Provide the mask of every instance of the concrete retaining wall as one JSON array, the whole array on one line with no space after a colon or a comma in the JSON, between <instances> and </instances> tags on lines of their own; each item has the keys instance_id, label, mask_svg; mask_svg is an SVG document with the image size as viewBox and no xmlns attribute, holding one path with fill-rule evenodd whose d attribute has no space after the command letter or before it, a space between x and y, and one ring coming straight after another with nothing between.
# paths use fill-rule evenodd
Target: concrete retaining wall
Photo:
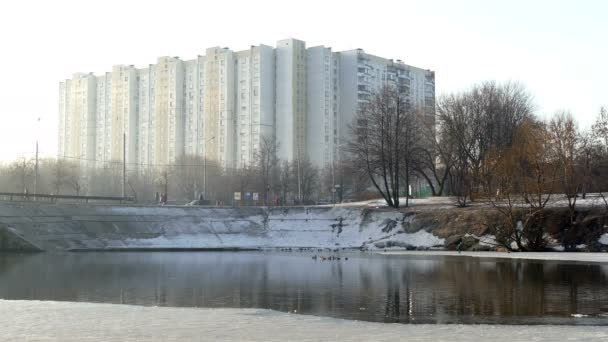
<instances>
[{"instance_id":1,"label":"concrete retaining wall","mask_svg":"<svg viewBox=\"0 0 608 342\"><path fill-rule=\"evenodd\" d=\"M459 245L464 249L483 250L494 248L489 231L490 223L501 218L500 214L490 208L413 208L399 211L387 209L372 209L360 207L279 207L275 208L243 207L231 208L167 206L161 207L66 204L51 204L27 202L0 202L0 251L43 251L181 249L236 249L298 247L383 249L388 248L425 248L434 247L454 249ZM597 240L608 232L605 213L591 210L579 210L581 229L575 230L580 234L571 238L570 245L584 244L587 251L598 251L608 248ZM566 209L554 209L545 224L549 242L556 246L564 245L565 236L562 223L567 221Z\"/></svg>"},{"instance_id":2,"label":"concrete retaining wall","mask_svg":"<svg viewBox=\"0 0 608 342\"><path fill-rule=\"evenodd\" d=\"M428 246L442 244L444 240L424 231L408 232L393 227L407 223L408 215L397 211L354 208L274 208L270 209L249 207L231 208L113 206L102 205L15 203L0 203L0 250L46 251L148 249L184 249L302 247L352 248L369 246L393 236L407 245Z\"/></svg>"}]
</instances>

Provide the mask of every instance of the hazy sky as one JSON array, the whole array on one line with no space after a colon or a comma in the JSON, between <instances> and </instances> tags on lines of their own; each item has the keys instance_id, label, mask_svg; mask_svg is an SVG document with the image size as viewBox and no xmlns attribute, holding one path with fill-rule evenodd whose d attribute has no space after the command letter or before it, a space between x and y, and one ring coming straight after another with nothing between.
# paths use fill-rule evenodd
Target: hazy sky
<instances>
[{"instance_id":1,"label":"hazy sky","mask_svg":"<svg viewBox=\"0 0 608 342\"><path fill-rule=\"evenodd\" d=\"M236 50L259 44L275 45L276 40L292 37L306 41L307 46L323 45L332 47L336 51L361 48L372 54L402 60L408 64L436 71L437 94L463 90L475 83L485 80L515 80L523 82L534 95L539 115L546 116L559 109L570 109L583 126L588 126L594 119L601 105L608 105L608 0L582 0L574 1L542 0L368 1L227 1L129 1L125 0L71 1L64 0L42 1L2 1L0 5L1 55L0 98L1 102L0 159L13 159L24 153L33 154L37 135L44 155L55 155L57 149L58 83L76 72L93 72L97 74L110 70L113 64L133 64L139 68L155 62L158 56L169 55L189 59L204 53L205 48L218 45Z\"/></svg>"}]
</instances>

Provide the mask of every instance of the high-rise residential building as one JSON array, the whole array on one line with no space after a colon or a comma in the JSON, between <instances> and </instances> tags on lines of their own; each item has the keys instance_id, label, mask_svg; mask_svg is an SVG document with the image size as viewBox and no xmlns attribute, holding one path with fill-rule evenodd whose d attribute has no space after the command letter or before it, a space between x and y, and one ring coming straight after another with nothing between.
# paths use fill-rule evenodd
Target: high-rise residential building
<instances>
[{"instance_id":1,"label":"high-rise residential building","mask_svg":"<svg viewBox=\"0 0 608 342\"><path fill-rule=\"evenodd\" d=\"M198 56L197 59L184 62L184 111L185 115L184 146L186 154L217 160L222 167L241 167L252 164L262 139L274 140L274 90L274 51L271 46L253 46L248 50L234 52L226 48L208 48L205 56Z\"/></svg>"},{"instance_id":2,"label":"high-rise residential building","mask_svg":"<svg viewBox=\"0 0 608 342\"><path fill-rule=\"evenodd\" d=\"M97 78L92 74L75 73L72 78L60 83L59 120L59 140L58 153L60 157L78 159L81 165L86 166L93 166L95 158L96 114L96 101L97 89L96 84Z\"/></svg>"},{"instance_id":3,"label":"high-rise residential building","mask_svg":"<svg viewBox=\"0 0 608 342\"><path fill-rule=\"evenodd\" d=\"M138 124L137 120L138 112L138 70L132 66L117 65L112 68L112 72L96 77L95 144L95 165L99 167L108 167L108 163L121 163L123 159L123 147L126 148L124 152L127 162L133 164L137 162L137 140Z\"/></svg>"},{"instance_id":4,"label":"high-rise residential building","mask_svg":"<svg viewBox=\"0 0 608 342\"><path fill-rule=\"evenodd\" d=\"M305 42L294 39L277 41L277 47L275 51L276 58L276 141L278 145L278 155L280 159L291 161L304 158L306 154L306 94L306 63L307 59Z\"/></svg>"},{"instance_id":5,"label":"high-rise residential building","mask_svg":"<svg viewBox=\"0 0 608 342\"><path fill-rule=\"evenodd\" d=\"M206 49L205 55L184 61L176 57L162 57L144 69L121 65L102 75L76 74L70 79L60 83L59 118L59 155L93 162L84 165L102 167L111 162L122 162L124 152L129 170L158 170L175 164L182 155L198 156L216 162L224 168L243 167L257 163L256 155L264 141L278 144L277 155L280 159L294 161L309 158L318 168L332 168L342 155L344 144L350 139L349 125L355 118L359 108L383 85L391 85L407 96L411 105L428 117L430 125L434 123L435 92L435 72L410 66L398 60L394 61L368 54L361 49L339 52L323 46L306 48L305 42L294 39L277 41L276 48L261 45L235 52L227 48L215 47Z\"/></svg>"},{"instance_id":6,"label":"high-rise residential building","mask_svg":"<svg viewBox=\"0 0 608 342\"><path fill-rule=\"evenodd\" d=\"M307 51L307 107L306 128L307 132L306 147L310 160L319 167L334 167L333 162L338 160L339 142L339 73L339 54L324 46L310 47Z\"/></svg>"},{"instance_id":7,"label":"high-rise residential building","mask_svg":"<svg viewBox=\"0 0 608 342\"><path fill-rule=\"evenodd\" d=\"M110 153L106 157L106 161L121 161L123 158L123 146L127 163L136 163L137 158L137 111L138 105L137 70L132 66L117 65L113 67L112 72L110 103L110 124L105 126L106 134L111 138L105 141L106 148Z\"/></svg>"},{"instance_id":8,"label":"high-rise residential building","mask_svg":"<svg viewBox=\"0 0 608 342\"><path fill-rule=\"evenodd\" d=\"M183 61L176 57L160 57L157 62L153 70L154 94L154 118L150 130L154 135L154 142L148 147L153 149L152 155L153 159L151 164L161 167L174 163L177 158L183 154L184 148L184 136L183 132L184 124L183 99Z\"/></svg>"},{"instance_id":9,"label":"high-rise residential building","mask_svg":"<svg viewBox=\"0 0 608 342\"><path fill-rule=\"evenodd\" d=\"M137 136L137 154L138 168L142 170L147 170L146 165L153 165L155 161L154 151L155 141L155 135L153 131L155 123L155 66L150 64L148 68L138 69L137 74L138 79L137 83L138 91Z\"/></svg>"},{"instance_id":10,"label":"high-rise residential building","mask_svg":"<svg viewBox=\"0 0 608 342\"><path fill-rule=\"evenodd\" d=\"M248 50L236 52L235 69L236 123L235 148L236 168L254 164L256 161L255 156L264 140L270 142L274 141L275 115L275 90L274 81L275 62L273 48L265 45L253 46Z\"/></svg>"},{"instance_id":11,"label":"high-rise residential building","mask_svg":"<svg viewBox=\"0 0 608 342\"><path fill-rule=\"evenodd\" d=\"M373 94L385 85L393 86L400 92L406 95L414 110L422 110L429 120L434 122L435 91L435 76L433 71L425 70L407 65L400 60L395 61L368 54L361 49L340 52L340 119L339 128L341 145L349 139L349 126L356 116L360 105L370 100Z\"/></svg>"},{"instance_id":12,"label":"high-rise residential building","mask_svg":"<svg viewBox=\"0 0 608 342\"><path fill-rule=\"evenodd\" d=\"M203 148L206 158L216 161L224 168L234 168L234 142L235 120L234 109L235 105L234 72L234 52L226 48L215 47L206 50L204 73L204 116L203 123L204 131Z\"/></svg>"},{"instance_id":13,"label":"high-rise residential building","mask_svg":"<svg viewBox=\"0 0 608 342\"><path fill-rule=\"evenodd\" d=\"M112 116L111 114L112 72L108 72L96 77L96 115L95 122L96 126L95 133L95 165L100 168L105 167L105 162L109 161L111 153L110 149L111 133Z\"/></svg>"},{"instance_id":14,"label":"high-rise residential building","mask_svg":"<svg viewBox=\"0 0 608 342\"><path fill-rule=\"evenodd\" d=\"M194 156L203 156L204 132L204 109L205 71L205 56L199 56L195 59L184 62L184 112L185 116L184 143L184 154Z\"/></svg>"}]
</instances>

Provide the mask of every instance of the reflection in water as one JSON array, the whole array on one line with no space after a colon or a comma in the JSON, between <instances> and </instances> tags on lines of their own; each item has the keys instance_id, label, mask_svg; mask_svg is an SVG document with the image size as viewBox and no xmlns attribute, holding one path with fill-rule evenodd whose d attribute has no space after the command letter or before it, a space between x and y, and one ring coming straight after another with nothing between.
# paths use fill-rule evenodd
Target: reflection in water
<instances>
[{"instance_id":1,"label":"reflection in water","mask_svg":"<svg viewBox=\"0 0 608 342\"><path fill-rule=\"evenodd\" d=\"M101 253L17 255L13 254L0 255L0 298L121 303L128 304L191 307L210 307L267 308L275 310L370 321L412 323L492 323L515 324L608 324L608 269L605 265L435 256L385 256L351 253L348 260L316 262L310 253L275 253L253 252L227 253ZM589 315L584 318L573 318L572 314Z\"/></svg>"}]
</instances>

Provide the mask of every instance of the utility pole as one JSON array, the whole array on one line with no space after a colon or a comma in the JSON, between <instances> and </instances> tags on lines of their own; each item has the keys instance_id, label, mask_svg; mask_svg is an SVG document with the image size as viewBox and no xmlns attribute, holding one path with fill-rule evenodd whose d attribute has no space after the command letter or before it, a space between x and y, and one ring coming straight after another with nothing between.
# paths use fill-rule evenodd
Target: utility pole
<instances>
[{"instance_id":1,"label":"utility pole","mask_svg":"<svg viewBox=\"0 0 608 342\"><path fill-rule=\"evenodd\" d=\"M126 133L123 133L123 161L122 180L122 197L125 198L126 196Z\"/></svg>"},{"instance_id":2,"label":"utility pole","mask_svg":"<svg viewBox=\"0 0 608 342\"><path fill-rule=\"evenodd\" d=\"M22 183L24 192L27 192L26 175L27 171L26 166L26 160L24 155L23 160L22 168L21 179Z\"/></svg>"},{"instance_id":3,"label":"utility pole","mask_svg":"<svg viewBox=\"0 0 608 342\"><path fill-rule=\"evenodd\" d=\"M300 155L300 142L298 139L297 152L297 165L298 171L297 169L298 185L298 199L300 205L302 201L301 184L301 174Z\"/></svg>"},{"instance_id":4,"label":"utility pole","mask_svg":"<svg viewBox=\"0 0 608 342\"><path fill-rule=\"evenodd\" d=\"M38 193L37 189L38 183L38 168L39 170L38 164L39 160L38 155L39 150L38 147L38 141L36 141L36 147L35 166L35 170L34 189L34 195ZM35 197L34 198L35 200Z\"/></svg>"},{"instance_id":5,"label":"utility pole","mask_svg":"<svg viewBox=\"0 0 608 342\"><path fill-rule=\"evenodd\" d=\"M207 144L211 141L215 139L215 135L209 139L205 139L204 141L203 160L203 196L204 200L207 200L207 152L208 146Z\"/></svg>"},{"instance_id":6,"label":"utility pole","mask_svg":"<svg viewBox=\"0 0 608 342\"><path fill-rule=\"evenodd\" d=\"M37 121L38 125L35 133L36 135L36 146L35 165L35 169L34 190L34 194L36 194L39 192L37 191L39 172L39 154L38 139L38 135L40 118L38 118Z\"/></svg>"},{"instance_id":7,"label":"utility pole","mask_svg":"<svg viewBox=\"0 0 608 342\"><path fill-rule=\"evenodd\" d=\"M203 159L203 165L204 163L203 170L203 199L206 200L207 200L207 186L206 182L207 176L207 167L206 148L205 151Z\"/></svg>"},{"instance_id":8,"label":"utility pole","mask_svg":"<svg viewBox=\"0 0 608 342\"><path fill-rule=\"evenodd\" d=\"M332 179L331 183L332 201L333 206L335 206L336 202L335 195L336 190L335 187L335 160L332 159L331 170L331 179Z\"/></svg>"}]
</instances>

